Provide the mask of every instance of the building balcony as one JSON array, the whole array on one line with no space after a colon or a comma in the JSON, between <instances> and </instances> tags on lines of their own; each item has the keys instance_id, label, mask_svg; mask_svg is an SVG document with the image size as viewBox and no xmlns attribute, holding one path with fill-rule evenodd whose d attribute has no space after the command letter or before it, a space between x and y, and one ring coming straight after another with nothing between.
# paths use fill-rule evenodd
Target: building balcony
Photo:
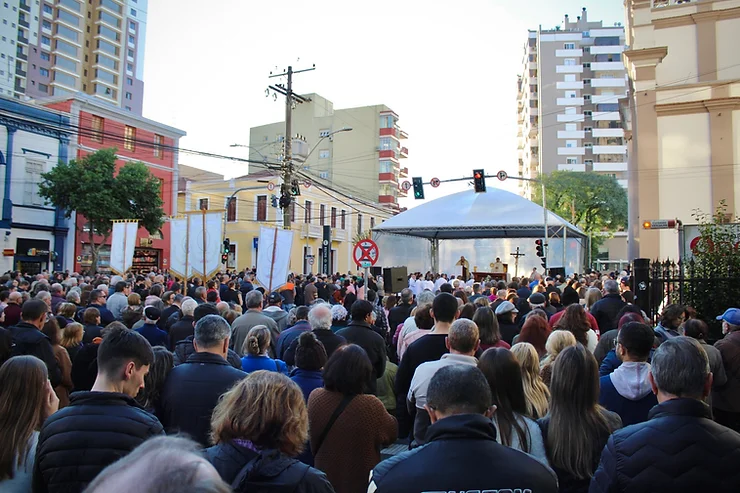
<instances>
[{"instance_id":1,"label":"building balcony","mask_svg":"<svg viewBox=\"0 0 740 493\"><path fill-rule=\"evenodd\" d=\"M556 102L558 106L582 106L584 103L584 98L580 97L573 98L557 98Z\"/></svg>"},{"instance_id":2,"label":"building balcony","mask_svg":"<svg viewBox=\"0 0 740 493\"><path fill-rule=\"evenodd\" d=\"M28 13L31 13L31 6L24 2L21 2L19 6L20 10L24 11Z\"/></svg>"},{"instance_id":3,"label":"building balcony","mask_svg":"<svg viewBox=\"0 0 740 493\"><path fill-rule=\"evenodd\" d=\"M301 238L323 238L323 227L319 224L313 224L309 223L309 224L303 223L305 224L301 224Z\"/></svg>"},{"instance_id":4,"label":"building balcony","mask_svg":"<svg viewBox=\"0 0 740 493\"><path fill-rule=\"evenodd\" d=\"M570 156L585 155L585 147L558 147L558 155Z\"/></svg>"},{"instance_id":5,"label":"building balcony","mask_svg":"<svg viewBox=\"0 0 740 493\"><path fill-rule=\"evenodd\" d=\"M397 137L400 139L408 139L408 133L405 131L397 127L396 126L397 132Z\"/></svg>"},{"instance_id":6,"label":"building balcony","mask_svg":"<svg viewBox=\"0 0 740 493\"><path fill-rule=\"evenodd\" d=\"M556 65L556 73L571 74L579 73L583 73L583 65Z\"/></svg>"},{"instance_id":7,"label":"building balcony","mask_svg":"<svg viewBox=\"0 0 740 493\"><path fill-rule=\"evenodd\" d=\"M388 149L381 149L383 150L379 150L379 158L386 159L398 159L397 151Z\"/></svg>"},{"instance_id":8,"label":"building balcony","mask_svg":"<svg viewBox=\"0 0 740 493\"><path fill-rule=\"evenodd\" d=\"M571 131L558 131L557 136L560 139L581 139L585 138L585 131L581 130Z\"/></svg>"},{"instance_id":9,"label":"building balcony","mask_svg":"<svg viewBox=\"0 0 740 493\"><path fill-rule=\"evenodd\" d=\"M27 76L27 72L17 67L15 72L16 76L25 77Z\"/></svg>"},{"instance_id":10,"label":"building balcony","mask_svg":"<svg viewBox=\"0 0 740 493\"><path fill-rule=\"evenodd\" d=\"M607 112L600 112L594 111L592 114L592 119L595 121L620 121L621 119L619 111Z\"/></svg>"},{"instance_id":11,"label":"building balcony","mask_svg":"<svg viewBox=\"0 0 740 493\"><path fill-rule=\"evenodd\" d=\"M378 181L381 182L386 182L397 183L398 179L395 173L390 172L386 173L385 173L380 172L378 176Z\"/></svg>"},{"instance_id":12,"label":"building balcony","mask_svg":"<svg viewBox=\"0 0 740 493\"><path fill-rule=\"evenodd\" d=\"M585 164L558 164L558 170L561 171L565 171L584 172L586 171L585 166Z\"/></svg>"},{"instance_id":13,"label":"building balcony","mask_svg":"<svg viewBox=\"0 0 740 493\"><path fill-rule=\"evenodd\" d=\"M603 54L621 54L624 50L624 46L618 45L612 46L593 46L590 48L590 52L592 55Z\"/></svg>"},{"instance_id":14,"label":"building balcony","mask_svg":"<svg viewBox=\"0 0 740 493\"><path fill-rule=\"evenodd\" d=\"M598 163L594 162L593 165L593 172L624 172L628 171L628 164L625 162L603 163Z\"/></svg>"},{"instance_id":15,"label":"building balcony","mask_svg":"<svg viewBox=\"0 0 740 493\"><path fill-rule=\"evenodd\" d=\"M555 57L583 57L583 49L559 49L555 51Z\"/></svg>"},{"instance_id":16,"label":"building balcony","mask_svg":"<svg viewBox=\"0 0 740 493\"><path fill-rule=\"evenodd\" d=\"M407 197L408 193L409 192L404 190L399 187L397 192L399 197Z\"/></svg>"},{"instance_id":17,"label":"building balcony","mask_svg":"<svg viewBox=\"0 0 740 493\"><path fill-rule=\"evenodd\" d=\"M591 87L596 88L621 88L626 87L626 80L623 78L592 78L591 81Z\"/></svg>"},{"instance_id":18,"label":"building balcony","mask_svg":"<svg viewBox=\"0 0 740 493\"><path fill-rule=\"evenodd\" d=\"M611 129L613 128L606 129L594 128L592 130L592 135L594 138L603 137L615 137L624 138L624 129L620 128Z\"/></svg>"},{"instance_id":19,"label":"building balcony","mask_svg":"<svg viewBox=\"0 0 740 493\"><path fill-rule=\"evenodd\" d=\"M401 147L400 150L399 154L400 158L408 158L408 149L405 147Z\"/></svg>"},{"instance_id":20,"label":"building balcony","mask_svg":"<svg viewBox=\"0 0 740 493\"><path fill-rule=\"evenodd\" d=\"M397 197L393 195L379 195L378 201L382 204L393 204L397 202Z\"/></svg>"},{"instance_id":21,"label":"building balcony","mask_svg":"<svg viewBox=\"0 0 740 493\"><path fill-rule=\"evenodd\" d=\"M623 145L601 145L603 146L594 145L592 150L594 155L605 154L611 154L626 155L627 151L627 147Z\"/></svg>"},{"instance_id":22,"label":"building balcony","mask_svg":"<svg viewBox=\"0 0 740 493\"><path fill-rule=\"evenodd\" d=\"M18 25L22 26L26 28L28 28L30 27L28 22L26 20L20 19L18 21Z\"/></svg>"},{"instance_id":23,"label":"building balcony","mask_svg":"<svg viewBox=\"0 0 740 493\"><path fill-rule=\"evenodd\" d=\"M670 6L681 5L686 5L692 3L691 0L652 0L651 8L661 8Z\"/></svg>"},{"instance_id":24,"label":"building balcony","mask_svg":"<svg viewBox=\"0 0 740 493\"><path fill-rule=\"evenodd\" d=\"M591 62L591 69L594 71L616 71L625 70L624 64L620 61L615 61L611 62Z\"/></svg>"},{"instance_id":25,"label":"building balcony","mask_svg":"<svg viewBox=\"0 0 740 493\"><path fill-rule=\"evenodd\" d=\"M400 178L404 178L408 177L408 168L406 167L402 168L401 168L399 172L399 176Z\"/></svg>"},{"instance_id":26,"label":"building balcony","mask_svg":"<svg viewBox=\"0 0 740 493\"><path fill-rule=\"evenodd\" d=\"M19 50L16 54L17 59L25 61L29 60L28 59L26 54Z\"/></svg>"},{"instance_id":27,"label":"building balcony","mask_svg":"<svg viewBox=\"0 0 740 493\"><path fill-rule=\"evenodd\" d=\"M561 123L580 122L584 122L584 115L581 113L576 113L572 114L557 114L557 121Z\"/></svg>"},{"instance_id":28,"label":"building balcony","mask_svg":"<svg viewBox=\"0 0 740 493\"><path fill-rule=\"evenodd\" d=\"M558 81L556 84L556 88L561 90L574 89L583 89L584 85L583 81Z\"/></svg>"},{"instance_id":29,"label":"building balcony","mask_svg":"<svg viewBox=\"0 0 740 493\"><path fill-rule=\"evenodd\" d=\"M614 95L592 95L591 98L592 104L618 104L620 98L626 97L626 94L618 94Z\"/></svg>"},{"instance_id":30,"label":"building balcony","mask_svg":"<svg viewBox=\"0 0 740 493\"><path fill-rule=\"evenodd\" d=\"M18 44L19 43L21 43L27 45L29 44L29 42L28 38L25 37L19 33L17 37Z\"/></svg>"},{"instance_id":31,"label":"building balcony","mask_svg":"<svg viewBox=\"0 0 740 493\"><path fill-rule=\"evenodd\" d=\"M397 129L395 128L380 128L379 131L379 135L382 136L389 136L397 138Z\"/></svg>"}]
</instances>

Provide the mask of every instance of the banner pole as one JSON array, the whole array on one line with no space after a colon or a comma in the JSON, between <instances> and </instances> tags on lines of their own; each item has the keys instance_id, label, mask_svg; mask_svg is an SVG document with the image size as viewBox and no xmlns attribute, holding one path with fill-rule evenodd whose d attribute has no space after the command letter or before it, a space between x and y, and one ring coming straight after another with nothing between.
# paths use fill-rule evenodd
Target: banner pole
<instances>
[{"instance_id":1,"label":"banner pole","mask_svg":"<svg viewBox=\"0 0 740 493\"><path fill-rule=\"evenodd\" d=\"M272 259L270 272L270 276L269 287L267 295L269 296L272 292L273 280L273 275L276 255L277 245L278 230L279 229L275 228L274 240L273 244L272 255Z\"/></svg>"},{"instance_id":2,"label":"banner pole","mask_svg":"<svg viewBox=\"0 0 740 493\"><path fill-rule=\"evenodd\" d=\"M124 230L124 242L123 263L123 275L125 278L127 270L126 264L127 250L127 235L128 223L125 223Z\"/></svg>"},{"instance_id":3,"label":"banner pole","mask_svg":"<svg viewBox=\"0 0 740 493\"><path fill-rule=\"evenodd\" d=\"M207 246L206 235L206 210L204 207L202 210L202 223L203 245L203 267L202 265L203 270L202 275L203 285L205 286L207 282L206 275L207 277L206 270L207 270L206 263L207 252L206 251Z\"/></svg>"},{"instance_id":4,"label":"banner pole","mask_svg":"<svg viewBox=\"0 0 740 493\"><path fill-rule=\"evenodd\" d=\"M185 254L185 262L184 283L185 281L184 288L184 292L187 293L188 289L188 280L189 276L188 272L189 268L189 251L190 217L186 215L186 231Z\"/></svg>"}]
</instances>

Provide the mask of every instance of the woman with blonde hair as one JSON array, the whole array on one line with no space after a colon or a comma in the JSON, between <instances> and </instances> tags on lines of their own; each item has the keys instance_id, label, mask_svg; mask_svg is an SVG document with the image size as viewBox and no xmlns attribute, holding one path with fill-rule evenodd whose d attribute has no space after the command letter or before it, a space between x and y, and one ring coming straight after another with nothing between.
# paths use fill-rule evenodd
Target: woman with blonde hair
<instances>
[{"instance_id":1,"label":"woman with blonde hair","mask_svg":"<svg viewBox=\"0 0 740 493\"><path fill-rule=\"evenodd\" d=\"M539 357L537 352L532 344L524 342L515 344L511 349L522 369L522 381L527 402L527 416L533 419L543 418L548 412L550 394L549 390L540 377L539 372Z\"/></svg>"},{"instance_id":2,"label":"woman with blonde hair","mask_svg":"<svg viewBox=\"0 0 740 493\"><path fill-rule=\"evenodd\" d=\"M604 409L598 403L600 390L598 366L595 358L582 344L566 348L559 354L553 366L551 386L551 404L549 414L538 422L542 431L549 461L558 478L560 491L577 492L587 492L591 478L598 465L602 451L611 433L623 426L619 415Z\"/></svg>"},{"instance_id":3,"label":"woman with blonde hair","mask_svg":"<svg viewBox=\"0 0 740 493\"><path fill-rule=\"evenodd\" d=\"M566 348L577 344L575 337L570 331L564 330L556 330L549 335L545 346L547 354L541 363L540 370L540 375L545 385L550 386L552 371L552 366L560 352Z\"/></svg>"},{"instance_id":4,"label":"woman with blonde hair","mask_svg":"<svg viewBox=\"0 0 740 493\"><path fill-rule=\"evenodd\" d=\"M16 356L5 362L0 368L0 445L0 492L30 492L39 431L45 420L58 409L59 401L50 383L46 366L41 360L33 356Z\"/></svg>"},{"instance_id":5,"label":"woman with blonde hair","mask_svg":"<svg viewBox=\"0 0 740 493\"><path fill-rule=\"evenodd\" d=\"M293 458L302 451L308 436L308 419L306 405L300 388L286 376L271 371L255 371L242 380L223 396L213 412L211 423L211 440L215 445L205 450L206 458L216 469L224 481L233 485L236 491L280 492L284 491L330 493L334 491L325 474Z\"/></svg>"},{"instance_id":6,"label":"woman with blonde hair","mask_svg":"<svg viewBox=\"0 0 740 493\"><path fill-rule=\"evenodd\" d=\"M79 323L74 322L72 323L68 323L61 332L60 345L66 349L69 355L70 360L73 362L75 357L80 349L82 348L82 341L84 334L83 326Z\"/></svg>"},{"instance_id":7,"label":"woman with blonde hair","mask_svg":"<svg viewBox=\"0 0 740 493\"><path fill-rule=\"evenodd\" d=\"M288 371L287 365L284 361L277 359L273 359L267 354L270 348L271 338L270 331L265 325L258 325L250 329L242 347L242 351L244 355L242 358L242 370L248 373L260 370L275 371L287 375Z\"/></svg>"},{"instance_id":8,"label":"woman with blonde hair","mask_svg":"<svg viewBox=\"0 0 740 493\"><path fill-rule=\"evenodd\" d=\"M591 287L586 291L585 298L585 309L590 312L593 305L602 298L602 294L601 290L595 287Z\"/></svg>"}]
</instances>

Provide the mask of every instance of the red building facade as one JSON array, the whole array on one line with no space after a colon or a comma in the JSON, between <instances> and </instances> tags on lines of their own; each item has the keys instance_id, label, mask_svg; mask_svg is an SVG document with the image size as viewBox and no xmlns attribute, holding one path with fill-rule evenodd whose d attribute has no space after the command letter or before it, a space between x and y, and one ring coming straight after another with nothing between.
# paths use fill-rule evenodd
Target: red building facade
<instances>
[{"instance_id":1,"label":"red building facade","mask_svg":"<svg viewBox=\"0 0 740 493\"><path fill-rule=\"evenodd\" d=\"M115 148L118 156L117 167L123 166L126 162L139 161L145 163L154 177L159 178L165 216L177 215L178 152L179 140L186 132L133 114L85 95L76 95L65 98L57 98L44 102L45 106L69 113L73 127L77 129L70 142L69 159L79 158L102 149ZM139 273L159 269L168 270L170 254L169 222L165 222L160 232L151 234L144 228L139 227L133 264L131 271ZM90 235L84 216L78 215L75 219L74 261L73 270L77 272L88 270L91 265ZM110 241L101 248L98 271L107 271L110 257ZM95 236L95 243L101 242L103 238Z\"/></svg>"}]
</instances>

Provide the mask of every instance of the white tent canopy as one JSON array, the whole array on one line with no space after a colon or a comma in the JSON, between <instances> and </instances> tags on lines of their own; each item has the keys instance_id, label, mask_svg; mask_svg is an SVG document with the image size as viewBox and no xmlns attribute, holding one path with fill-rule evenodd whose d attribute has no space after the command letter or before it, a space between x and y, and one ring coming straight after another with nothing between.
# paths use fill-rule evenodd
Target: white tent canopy
<instances>
[{"instance_id":1,"label":"white tent canopy","mask_svg":"<svg viewBox=\"0 0 740 493\"><path fill-rule=\"evenodd\" d=\"M431 239L522 238L536 238L544 236L544 212L542 207L516 194L498 188L489 188L485 193L463 191L430 201L392 217L374 228L372 232L403 235ZM547 211L548 236L562 235L565 228L569 237L582 238L586 236L582 231L555 214Z\"/></svg>"}]
</instances>

